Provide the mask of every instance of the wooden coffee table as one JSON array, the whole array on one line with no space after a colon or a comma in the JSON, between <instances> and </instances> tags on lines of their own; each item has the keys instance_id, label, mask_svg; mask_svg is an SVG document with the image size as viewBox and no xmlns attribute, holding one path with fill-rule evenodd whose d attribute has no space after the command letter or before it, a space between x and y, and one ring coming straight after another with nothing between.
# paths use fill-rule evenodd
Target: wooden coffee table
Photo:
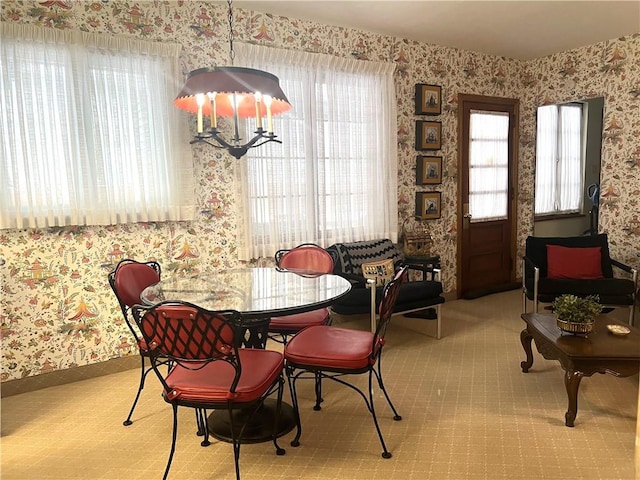
<instances>
[{"instance_id":1,"label":"wooden coffee table","mask_svg":"<svg viewBox=\"0 0 640 480\"><path fill-rule=\"evenodd\" d=\"M626 377L636 374L640 369L640 329L615 321L602 315L597 318L593 331L585 337L562 333L556 324L556 317L551 314L526 313L521 315L527 326L521 333L521 342L526 354L527 359L521 363L522 372L527 373L533 364L531 341L534 340L538 351L545 359L559 361L565 372L564 381L568 398L568 409L565 415L565 425L572 428L578 411L577 394L582 377L591 376L595 373L609 374L619 377ZM612 335L607 328L607 324L616 324L628 326L632 332L625 336Z\"/></svg>"}]
</instances>

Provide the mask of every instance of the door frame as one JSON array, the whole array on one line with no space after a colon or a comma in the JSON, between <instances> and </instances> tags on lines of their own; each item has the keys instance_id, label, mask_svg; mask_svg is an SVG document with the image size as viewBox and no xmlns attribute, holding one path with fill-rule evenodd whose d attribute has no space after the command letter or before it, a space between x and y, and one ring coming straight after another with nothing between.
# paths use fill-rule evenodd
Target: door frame
<instances>
[{"instance_id":1,"label":"door frame","mask_svg":"<svg viewBox=\"0 0 640 480\"><path fill-rule=\"evenodd\" d=\"M469 103L481 103L505 105L514 108L514 118L510 120L513 138L511 155L513 159L513 165L510 165L509 188L511 195L509 202L509 210L511 214L511 221L510 225L511 235L510 243L511 255L510 282L517 283L517 245L518 207L517 203L518 193L519 131L520 116L519 111L520 103L519 99L459 93L458 98L458 124L457 147L458 151L457 172L457 239L456 292L457 298L461 298L462 292L462 240L464 215L462 197L463 178L468 178L462 172L462 153L464 148L469 148L463 144L462 128L464 117L464 104Z\"/></svg>"}]
</instances>

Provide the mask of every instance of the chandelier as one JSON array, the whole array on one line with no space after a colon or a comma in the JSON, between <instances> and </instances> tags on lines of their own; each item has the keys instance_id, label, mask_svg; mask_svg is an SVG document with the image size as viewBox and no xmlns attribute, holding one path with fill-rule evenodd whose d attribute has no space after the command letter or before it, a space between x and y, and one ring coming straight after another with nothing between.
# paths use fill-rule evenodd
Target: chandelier
<instances>
[{"instance_id":1,"label":"chandelier","mask_svg":"<svg viewBox=\"0 0 640 480\"><path fill-rule=\"evenodd\" d=\"M232 0L228 0L229 45L231 66L204 68L191 71L187 76L186 82L174 102L176 107L196 115L197 119L197 132L190 144L204 142L216 148L225 149L238 160L245 155L249 148L257 147L269 142L282 143L274 133L273 116L287 111L292 107L280 87L278 76L259 70L233 66L235 55L233 48L234 37ZM255 130L252 138L245 140L240 137L240 118L255 118ZM232 118L233 136L226 141L218 128L218 118Z\"/></svg>"}]
</instances>

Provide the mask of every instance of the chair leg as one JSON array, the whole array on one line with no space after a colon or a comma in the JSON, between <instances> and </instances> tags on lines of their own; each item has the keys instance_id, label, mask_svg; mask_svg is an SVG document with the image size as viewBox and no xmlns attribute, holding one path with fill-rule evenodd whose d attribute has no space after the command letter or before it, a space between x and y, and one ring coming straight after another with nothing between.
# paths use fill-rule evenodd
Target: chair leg
<instances>
[{"instance_id":1,"label":"chair leg","mask_svg":"<svg viewBox=\"0 0 640 480\"><path fill-rule=\"evenodd\" d=\"M140 354L141 362L141 373L139 385L138 390L135 397L126 420L123 423L124 426L128 426L132 424L131 418L135 409L141 393L144 387L145 379L147 374L150 370L145 370L145 357Z\"/></svg>"},{"instance_id":2,"label":"chair leg","mask_svg":"<svg viewBox=\"0 0 640 480\"><path fill-rule=\"evenodd\" d=\"M297 377L294 375L293 368L287 366L286 369L287 379L292 400L292 406L293 406L296 423L297 432L293 440L290 442L291 446L296 447L300 445L299 440L301 436L301 421L299 413L299 407L296 386L295 386Z\"/></svg>"},{"instance_id":3,"label":"chair leg","mask_svg":"<svg viewBox=\"0 0 640 480\"><path fill-rule=\"evenodd\" d=\"M236 432L234 426L233 411L229 407L228 411L229 415L229 420L232 442L234 458L235 470L236 476L236 480L240 480L240 473L239 464L240 450L241 444L240 439L242 435L244 430L244 426L240 428L239 436Z\"/></svg>"},{"instance_id":4,"label":"chair leg","mask_svg":"<svg viewBox=\"0 0 640 480\"><path fill-rule=\"evenodd\" d=\"M172 403L173 415L173 423L172 442L170 451L165 471L163 476L163 480L166 480L168 476L172 461L175 450L177 435L177 412L178 406Z\"/></svg>"},{"instance_id":5,"label":"chair leg","mask_svg":"<svg viewBox=\"0 0 640 480\"><path fill-rule=\"evenodd\" d=\"M436 339L440 339L441 337L441 304L439 304L435 307L436 311L437 327L436 335Z\"/></svg>"},{"instance_id":6,"label":"chair leg","mask_svg":"<svg viewBox=\"0 0 640 480\"><path fill-rule=\"evenodd\" d=\"M388 450L384 441L382 433L380 429L375 410L374 403L373 391L372 378L375 371L373 368L369 371L369 403L368 407L373 418L375 427L381 443L383 450L382 454L381 454L383 458L387 459L392 457L392 454Z\"/></svg>"},{"instance_id":7,"label":"chair leg","mask_svg":"<svg viewBox=\"0 0 640 480\"><path fill-rule=\"evenodd\" d=\"M276 406L276 414L274 419L273 432L273 442L276 450L276 454L280 456L286 453L285 449L280 447L277 442L277 436L279 429L279 424L280 416L282 405L282 400L284 388L284 378L281 376L278 381L277 403Z\"/></svg>"},{"instance_id":8,"label":"chair leg","mask_svg":"<svg viewBox=\"0 0 640 480\"><path fill-rule=\"evenodd\" d=\"M323 400L322 395L322 377L320 372L314 372L315 380L315 387L316 403L313 408L316 412L321 410L321 404Z\"/></svg>"},{"instance_id":9,"label":"chair leg","mask_svg":"<svg viewBox=\"0 0 640 480\"><path fill-rule=\"evenodd\" d=\"M209 433L207 423L207 414L206 409L195 409L196 422L197 428L197 436L203 436L204 438L201 443L201 446L205 447L210 445L209 437Z\"/></svg>"},{"instance_id":10,"label":"chair leg","mask_svg":"<svg viewBox=\"0 0 640 480\"><path fill-rule=\"evenodd\" d=\"M381 354L378 358L377 367L377 371L375 367L372 369L377 379L379 388L383 393L388 403L394 414L393 420L398 421L402 420L402 416L398 414L398 413L389 396L384 385L382 377L382 373L380 365L381 365Z\"/></svg>"}]
</instances>

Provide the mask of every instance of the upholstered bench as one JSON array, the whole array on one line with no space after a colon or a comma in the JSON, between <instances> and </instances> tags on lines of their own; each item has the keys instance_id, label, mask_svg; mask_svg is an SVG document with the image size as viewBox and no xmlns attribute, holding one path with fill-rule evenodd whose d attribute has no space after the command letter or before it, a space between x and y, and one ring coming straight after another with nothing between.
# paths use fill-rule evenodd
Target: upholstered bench
<instances>
[{"instance_id":1,"label":"upholstered bench","mask_svg":"<svg viewBox=\"0 0 640 480\"><path fill-rule=\"evenodd\" d=\"M391 259L396 269L405 262L402 253L390 239L378 239L376 240L334 244L326 249L332 256L334 260L334 269L333 273L344 277L352 283L352 290L332 305L332 310L338 314L345 315L371 313L372 298L371 289L367 287L367 280L363 274L363 264ZM398 313L408 313L431 308L435 310L432 318L437 321L437 338L441 337L441 325L440 306L444 301L442 284L439 279L439 269L417 265L407 264L410 269L423 272L425 280L407 281L401 287L393 312ZM375 290L375 308L377 312L382 294L382 286L378 286Z\"/></svg>"}]
</instances>

